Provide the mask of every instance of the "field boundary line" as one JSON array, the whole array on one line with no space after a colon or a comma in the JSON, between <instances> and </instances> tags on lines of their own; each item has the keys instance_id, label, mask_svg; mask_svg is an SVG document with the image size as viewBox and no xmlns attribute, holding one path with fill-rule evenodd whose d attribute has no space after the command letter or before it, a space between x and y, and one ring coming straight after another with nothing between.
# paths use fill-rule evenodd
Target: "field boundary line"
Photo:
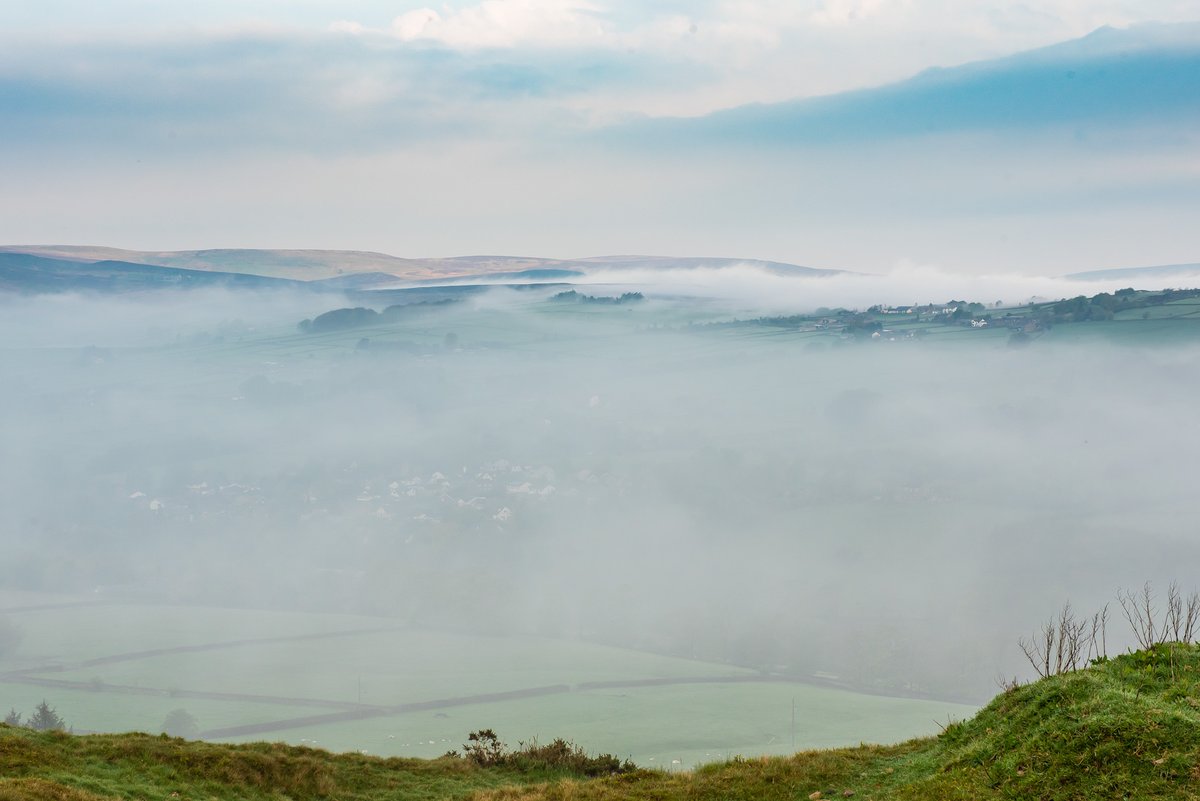
<instances>
[{"instance_id":1,"label":"field boundary line","mask_svg":"<svg viewBox=\"0 0 1200 801\"><path fill-rule=\"evenodd\" d=\"M259 734L318 725L400 715L408 713L553 695L571 693L571 685L561 684L516 690L440 699L322 715L307 716L276 721L219 728L200 732L199 739L214 739Z\"/></svg>"}]
</instances>

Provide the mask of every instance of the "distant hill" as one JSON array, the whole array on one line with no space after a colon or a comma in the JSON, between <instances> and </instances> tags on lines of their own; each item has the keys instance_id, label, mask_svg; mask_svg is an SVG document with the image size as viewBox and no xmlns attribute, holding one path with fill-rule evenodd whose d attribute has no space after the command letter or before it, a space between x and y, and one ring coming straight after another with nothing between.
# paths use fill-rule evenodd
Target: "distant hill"
<instances>
[{"instance_id":1,"label":"distant hill","mask_svg":"<svg viewBox=\"0 0 1200 801\"><path fill-rule=\"evenodd\" d=\"M298 280L317 280L358 273L412 274L426 276L435 271L433 266L419 260L403 259L379 253L356 251L237 249L210 249L190 251L138 251L94 246L51 245L47 246L14 246L0 247L0 252L17 252L46 257L85 262L109 260L201 271L251 274Z\"/></svg>"},{"instance_id":2,"label":"distant hill","mask_svg":"<svg viewBox=\"0 0 1200 801\"><path fill-rule=\"evenodd\" d=\"M33 293L46 293L70 291L125 292L170 288L224 287L246 289L310 288L309 283L250 274L191 270L112 260L89 262L49 258L22 253L0 252L0 290Z\"/></svg>"},{"instance_id":3,"label":"distant hill","mask_svg":"<svg viewBox=\"0 0 1200 801\"><path fill-rule=\"evenodd\" d=\"M356 753L335 755L321 750L277 744L224 745L135 734L75 736L0 725L0 798L16 801L95 801L114 798L290 799L308 801L330 798L379 799L404 798L546 801L568 798L578 801L748 799L791 801L798 799L969 799L1030 798L1059 801L1195 799L1200 761L1200 646L1167 643L1005 691L969 721L946 721L942 735L893 746L870 746L798 753L791 757L740 757L687 772L637 770L618 776L594 776L588 769L605 761L581 759L567 746L535 749L536 757L500 761L488 768L458 755L432 760L375 758Z\"/></svg>"},{"instance_id":4,"label":"distant hill","mask_svg":"<svg viewBox=\"0 0 1200 801\"><path fill-rule=\"evenodd\" d=\"M17 246L0 246L0 253L15 270L23 263L16 257L36 257L46 260L38 269L47 271L49 262L57 263L58 285L64 287L71 275L99 279L103 272L85 265L123 265L126 272L137 273L137 265L155 269L140 273L148 278L156 273L163 282L169 274L182 281L184 273L205 273L250 276L308 282L325 288L351 291L393 287L404 284L499 282L525 283L563 281L597 271L644 269L686 269L748 265L779 274L822 276L840 272L751 259L645 256L612 256L565 259L489 255L418 259L411 259L364 251L220 249L191 251L136 251L102 247L62 245ZM34 283L46 286L43 277L10 275L9 289L24 279L30 292ZM31 268L37 262L23 262Z\"/></svg>"},{"instance_id":5,"label":"distant hill","mask_svg":"<svg viewBox=\"0 0 1200 801\"><path fill-rule=\"evenodd\" d=\"M1070 274L1064 277L1074 280L1124 280L1135 281L1151 279L1156 280L1189 279L1188 287L1200 286L1200 263L1180 264L1134 268L1122 268L1090 271Z\"/></svg>"}]
</instances>

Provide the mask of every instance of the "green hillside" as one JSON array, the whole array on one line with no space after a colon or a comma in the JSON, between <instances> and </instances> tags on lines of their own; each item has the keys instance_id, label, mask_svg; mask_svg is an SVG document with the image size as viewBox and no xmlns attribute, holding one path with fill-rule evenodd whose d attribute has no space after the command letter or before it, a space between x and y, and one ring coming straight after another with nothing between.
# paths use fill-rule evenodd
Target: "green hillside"
<instances>
[{"instance_id":1,"label":"green hillside","mask_svg":"<svg viewBox=\"0 0 1200 801\"><path fill-rule=\"evenodd\" d=\"M895 745L803 752L791 757L738 758L684 773L645 770L593 779L571 768L515 761L486 768L457 757L432 760L386 759L272 744L220 745L140 735L96 735L83 737L0 727L0 796L1 800L121 798L240 799L427 799L472 797L479 801L623 799L711 799L715 801L854 797L864 799L976 799L1001 798L1076 799L1200 799L1200 646L1165 644L1004 692L970 721L948 722L941 736Z\"/></svg>"}]
</instances>

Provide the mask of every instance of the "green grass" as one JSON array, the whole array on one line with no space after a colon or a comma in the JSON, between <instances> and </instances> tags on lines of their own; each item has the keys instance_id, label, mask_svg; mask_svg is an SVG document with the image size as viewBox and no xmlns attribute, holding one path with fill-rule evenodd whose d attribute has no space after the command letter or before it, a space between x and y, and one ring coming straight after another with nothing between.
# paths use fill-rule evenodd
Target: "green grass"
<instances>
[{"instance_id":1,"label":"green grass","mask_svg":"<svg viewBox=\"0 0 1200 801\"><path fill-rule=\"evenodd\" d=\"M960 720L975 713L975 707L945 702L878 697L794 683L695 685L590 691L432 711L279 732L268 736L309 742L334 751L363 750L376 755L400 754L433 758L461 744L471 730L493 727L510 746L536 738L541 742L565 735L592 752L609 752L649 767L686 768L738 755L783 754L792 752L791 705L796 704L795 749L852 745L864 740L890 742L938 731L938 721Z\"/></svg>"},{"instance_id":2,"label":"green grass","mask_svg":"<svg viewBox=\"0 0 1200 801\"><path fill-rule=\"evenodd\" d=\"M27 713L44 698L78 731L158 731L168 712L183 707L196 718L202 732L342 712L312 701L388 706L557 685L577 688L557 694L275 729L251 736L387 756L434 757L462 743L472 729L496 727L511 744L536 737L543 741L567 733L588 749L610 752L653 765L689 766L736 754L784 753L791 747L790 714L793 697L797 707L796 747L844 745L861 739L896 740L933 731L934 721L971 714L975 708L951 703L881 697L794 683L700 684L593 690L577 689L582 682L758 676L746 668L574 641L522 636L461 635L395 628L391 619L360 616L115 604L67 607L8 613L25 635L16 654L0 661L0 673L32 668L30 676L78 686L47 686L0 678L0 713L12 708ZM266 696L295 700L268 704L253 698L195 698L180 691ZM12 594L9 608L73 600ZM155 654L154 649L209 645L211 649ZM329 632L340 636L282 641L277 638ZM93 662L118 655L122 660Z\"/></svg>"},{"instance_id":3,"label":"green grass","mask_svg":"<svg viewBox=\"0 0 1200 801\"><path fill-rule=\"evenodd\" d=\"M110 683L301 697L390 705L476 694L509 691L564 683L677 677L751 675L751 671L730 666L660 656L587 643L532 637L469 636L412 630L403 630L315 640L302 640L192 653L177 653L57 673L54 678L88 681L97 676ZM374 626L387 625L387 620L374 620Z\"/></svg>"},{"instance_id":4,"label":"green grass","mask_svg":"<svg viewBox=\"0 0 1200 801\"><path fill-rule=\"evenodd\" d=\"M949 725L939 737L888 747L862 746L858 748L801 753L792 757L726 761L680 775L639 775L586 782L561 781L535 787L509 788L479 795L480 801L524 801L634 799L704 801L796 799L820 793L822 797L844 797L846 791L861 799L947 799L1034 798L1049 801L1085 801L1122 798L1151 799L1200 799L1200 646L1163 645L1152 651L1122 656L1106 664L1029 685L1001 695L969 721Z\"/></svg>"},{"instance_id":5,"label":"green grass","mask_svg":"<svg viewBox=\"0 0 1200 801\"><path fill-rule=\"evenodd\" d=\"M1097 801L1118 798L1187 800L1200 798L1200 647L1175 644L1123 656L1100 665L1004 692L969 721L948 724L939 736L892 745L803 752L787 757L737 758L709 764L690 772L645 770L592 780L542 766L524 773L511 767L481 769L461 759L399 760L267 744L227 746L137 735L73 736L0 728L0 798L4 801L177 798L182 799L412 799L471 798L475 801L793 801L804 798L915 799L1043 799L1047 801Z\"/></svg>"},{"instance_id":6,"label":"green grass","mask_svg":"<svg viewBox=\"0 0 1200 801\"><path fill-rule=\"evenodd\" d=\"M461 760L385 760L350 754L334 756L319 750L264 743L245 746L223 746L135 734L76 737L64 734L39 734L0 726L0 801L32 801L37 798L88 801L97 798L154 799L318 799L333 798L358 800L402 798L420 801L462 797L475 790L549 778L545 771L524 774L511 769L481 769Z\"/></svg>"}]
</instances>

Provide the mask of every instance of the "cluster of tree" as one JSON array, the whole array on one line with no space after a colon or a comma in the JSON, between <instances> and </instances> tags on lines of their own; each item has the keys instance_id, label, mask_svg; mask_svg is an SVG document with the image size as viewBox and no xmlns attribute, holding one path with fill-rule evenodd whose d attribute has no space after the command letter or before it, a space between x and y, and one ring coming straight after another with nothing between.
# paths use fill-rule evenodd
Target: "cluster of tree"
<instances>
[{"instance_id":1,"label":"cluster of tree","mask_svg":"<svg viewBox=\"0 0 1200 801\"><path fill-rule=\"evenodd\" d=\"M550 300L557 303L576 303L620 305L644 301L644 295L640 292L627 292L615 297L611 296L593 296L581 294L574 290L568 290L556 294Z\"/></svg>"},{"instance_id":2,"label":"cluster of tree","mask_svg":"<svg viewBox=\"0 0 1200 801\"><path fill-rule=\"evenodd\" d=\"M1194 289L1175 290L1170 288L1156 293L1138 292L1130 287L1111 293L1099 293L1091 297L1082 296L1060 301L1050 306L1048 311L1053 322L1075 322L1112 319L1115 314L1122 311L1159 306L1175 301L1200 295L1200 290Z\"/></svg>"},{"instance_id":3,"label":"cluster of tree","mask_svg":"<svg viewBox=\"0 0 1200 801\"><path fill-rule=\"evenodd\" d=\"M307 319L299 323L299 330L304 333L325 333L351 329L374 324L380 321L380 314L372 309L361 307L336 309L322 314L311 320Z\"/></svg>"},{"instance_id":4,"label":"cluster of tree","mask_svg":"<svg viewBox=\"0 0 1200 801\"><path fill-rule=\"evenodd\" d=\"M952 300L947 305L956 307L955 310L946 316L950 322L962 322L976 319L978 315L982 314L986 308L982 303L976 302L956 301Z\"/></svg>"},{"instance_id":5,"label":"cluster of tree","mask_svg":"<svg viewBox=\"0 0 1200 801\"><path fill-rule=\"evenodd\" d=\"M1130 287L1111 293L1100 293L1091 297L1083 296L1040 305L1031 303L1026 313L1009 313L997 318L988 313L986 304L961 300L949 300L944 304L913 307L919 320L922 313L935 313L937 321L949 325L959 325L981 320L1016 329L1009 343L1015 346L1026 344L1033 338L1021 328L1037 331L1049 330L1054 324L1112 319L1115 314L1122 311L1157 306L1181 299L1200 296L1200 289L1168 289L1161 292L1140 292ZM884 323L877 317L885 313L885 306L875 305L862 312L843 309L819 308L812 314L783 315L705 324L721 326L734 325L755 325L785 328L796 328L828 318L835 318L841 326L841 333L864 339L883 330ZM599 300L613 302L612 298L593 299L570 291L553 296L555 301ZM1003 302L997 301L994 306L999 307ZM952 308L952 312L940 313Z\"/></svg>"},{"instance_id":6,"label":"cluster of tree","mask_svg":"<svg viewBox=\"0 0 1200 801\"><path fill-rule=\"evenodd\" d=\"M1115 296L1106 293L1101 293L1091 298L1080 296L1055 303L1051 308L1052 321L1056 323L1111 320L1117 310L1121 310L1122 306ZM1131 307L1127 300L1123 307Z\"/></svg>"},{"instance_id":7,"label":"cluster of tree","mask_svg":"<svg viewBox=\"0 0 1200 801\"><path fill-rule=\"evenodd\" d=\"M14 708L5 716L3 721L6 725L14 727L24 727L39 731L61 731L67 728L64 719L44 700L36 707L33 714L26 718Z\"/></svg>"},{"instance_id":8,"label":"cluster of tree","mask_svg":"<svg viewBox=\"0 0 1200 801\"><path fill-rule=\"evenodd\" d=\"M1028 314L1020 317L1042 329L1048 329L1057 324L1079 322L1111 320L1119 312L1162 305L1173 301L1200 295L1200 290L1193 289L1181 290L1166 289L1160 292L1140 292L1132 288L1123 288L1112 293L1102 292L1090 297L1083 295L1046 304L1030 304ZM983 313L986 307L982 304L951 300L945 306L956 306L955 312L942 317L946 323L962 323L974 320L992 320L990 315ZM1002 319L1017 319L1010 314Z\"/></svg>"},{"instance_id":9,"label":"cluster of tree","mask_svg":"<svg viewBox=\"0 0 1200 801\"><path fill-rule=\"evenodd\" d=\"M298 324L299 330L304 333L326 333L397 321L416 312L442 307L458 302L452 298L438 300L388 306L381 313L367 307L342 308L323 313L312 319L305 319Z\"/></svg>"},{"instance_id":10,"label":"cluster of tree","mask_svg":"<svg viewBox=\"0 0 1200 801\"><path fill-rule=\"evenodd\" d=\"M880 321L867 319L856 319L852 318L847 320L842 330L843 334L848 334L860 338L870 337L874 333L882 332L884 324Z\"/></svg>"},{"instance_id":11,"label":"cluster of tree","mask_svg":"<svg viewBox=\"0 0 1200 801\"><path fill-rule=\"evenodd\" d=\"M11 727L23 727L38 731L63 731L69 728L61 715L43 699L28 718L13 708L3 717L3 723ZM192 739L198 736L200 730L196 718L184 709L180 708L170 711L160 727L161 731L169 736Z\"/></svg>"}]
</instances>

